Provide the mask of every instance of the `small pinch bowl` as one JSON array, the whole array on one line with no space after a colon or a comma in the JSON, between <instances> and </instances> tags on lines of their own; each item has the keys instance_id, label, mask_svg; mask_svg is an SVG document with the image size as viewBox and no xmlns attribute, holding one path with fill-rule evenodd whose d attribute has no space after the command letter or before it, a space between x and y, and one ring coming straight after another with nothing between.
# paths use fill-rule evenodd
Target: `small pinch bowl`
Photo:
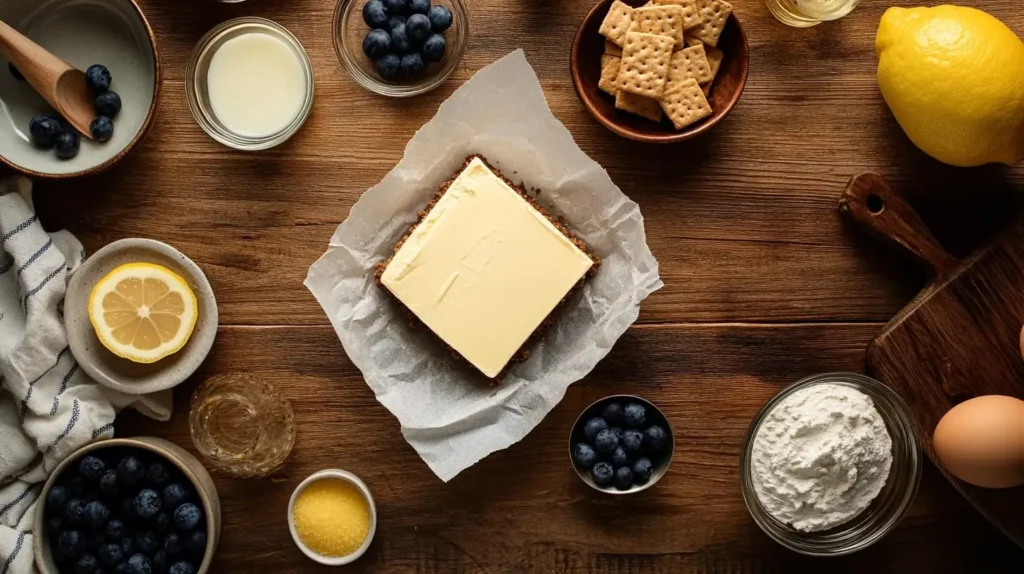
<instances>
[{"instance_id":1,"label":"small pinch bowl","mask_svg":"<svg viewBox=\"0 0 1024 574\"><path fill-rule=\"evenodd\" d=\"M47 179L64 179L97 174L111 167L135 149L148 133L156 115L161 82L161 69L155 35L135 0L99 0L77 1L53 0L9 0L0 3L0 19L78 69L84 70L92 64L103 64L110 69L113 79L112 89L121 96L124 107L114 120L115 130L111 140L102 144L80 135L80 154L69 160L58 159L53 151L36 148L30 141L28 127L31 116L54 112L28 83L17 79L8 71L8 62L0 58L0 102L5 112L0 118L0 162L32 177Z\"/></svg>"},{"instance_id":2,"label":"small pinch bowl","mask_svg":"<svg viewBox=\"0 0 1024 574\"><path fill-rule=\"evenodd\" d=\"M129 394L147 394L172 388L185 380L195 372L209 353L216 336L219 318L215 296L205 274L192 260L171 246L156 240L135 238L116 241L100 249L83 263L71 276L65 300L64 320L71 352L84 371L103 386ZM141 364L116 356L101 344L89 319L88 299L96 283L108 273L120 265L135 262L146 262L164 266L183 278L196 295L198 306L198 317L193 331L187 343L178 352L150 364Z\"/></svg>"},{"instance_id":3,"label":"small pinch bowl","mask_svg":"<svg viewBox=\"0 0 1024 574\"><path fill-rule=\"evenodd\" d=\"M321 564L332 566L338 566L350 564L365 554L372 542L376 533L378 518L374 499L368 486L353 473L338 469L326 469L314 473L301 482L295 489L290 498L287 511L287 519L290 533L295 544L307 557ZM321 555L307 547L302 541L295 526L294 517L294 507L299 494L308 486L314 482L331 479L345 481L355 486L365 496L370 512L370 526L366 538L361 546L353 553L345 556L333 557Z\"/></svg>"},{"instance_id":4,"label":"small pinch bowl","mask_svg":"<svg viewBox=\"0 0 1024 574\"><path fill-rule=\"evenodd\" d=\"M206 520L207 544L202 561L197 570L197 574L206 574L210 572L214 555L219 542L221 530L221 508L219 496L211 476L196 458L184 449L164 439L153 437L137 437L121 439L109 439L87 444L70 455L55 468L41 490L33 523L34 551L35 563L41 574L60 574L53 559L51 545L46 532L46 512L45 503L48 493L62 475L85 455L96 451L114 448L144 450L156 454L173 465L187 477L198 494Z\"/></svg>"},{"instance_id":5,"label":"small pinch bowl","mask_svg":"<svg viewBox=\"0 0 1024 574\"><path fill-rule=\"evenodd\" d=\"M717 46L725 55L708 100L713 110L712 115L681 130L676 130L668 121L657 122L615 109L614 98L598 89L601 56L604 52L605 39L598 31L614 0L600 0L584 19L573 41L570 56L570 70L575 90L582 104L595 119L609 130L623 137L640 142L660 144L671 144L691 139L709 131L730 113L744 90L748 73L749 48L746 36L736 13L731 15ZM645 4L647 0L623 0L634 8Z\"/></svg>"}]
</instances>

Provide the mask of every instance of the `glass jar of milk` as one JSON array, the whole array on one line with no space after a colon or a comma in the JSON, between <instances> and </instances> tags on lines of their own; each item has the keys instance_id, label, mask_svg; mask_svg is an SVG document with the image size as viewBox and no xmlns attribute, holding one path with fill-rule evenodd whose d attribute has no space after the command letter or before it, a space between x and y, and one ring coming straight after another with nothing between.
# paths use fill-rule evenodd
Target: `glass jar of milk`
<instances>
[{"instance_id":1,"label":"glass jar of milk","mask_svg":"<svg viewBox=\"0 0 1024 574\"><path fill-rule=\"evenodd\" d=\"M295 36L277 23L262 18L248 17L227 21L214 28L201 39L194 52L186 70L186 89L190 108L200 126L214 139L228 146L243 150L261 150L276 146L291 137L304 123L312 107L314 91L314 81L311 63L305 50Z\"/></svg>"}]
</instances>

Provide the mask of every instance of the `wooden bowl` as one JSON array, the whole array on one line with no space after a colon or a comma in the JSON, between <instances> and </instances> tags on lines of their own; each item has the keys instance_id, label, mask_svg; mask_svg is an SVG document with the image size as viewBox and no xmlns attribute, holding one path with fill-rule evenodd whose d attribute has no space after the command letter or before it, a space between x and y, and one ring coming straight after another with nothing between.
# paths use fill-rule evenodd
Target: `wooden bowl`
<instances>
[{"instance_id":1,"label":"wooden bowl","mask_svg":"<svg viewBox=\"0 0 1024 574\"><path fill-rule=\"evenodd\" d=\"M573 41L570 58L570 70L577 95L588 111L604 126L619 135L636 141L662 144L679 142L693 138L709 130L726 116L739 99L745 86L748 70L749 49L745 34L736 15L732 13L717 47L726 55L716 78L708 101L713 109L712 115L681 130L676 130L666 119L659 123L633 114L615 109L613 97L597 88L600 77L600 60L604 50L605 38L599 34L600 26L614 0L601 0L584 19ZM623 0L634 7L645 4L647 0Z\"/></svg>"}]
</instances>

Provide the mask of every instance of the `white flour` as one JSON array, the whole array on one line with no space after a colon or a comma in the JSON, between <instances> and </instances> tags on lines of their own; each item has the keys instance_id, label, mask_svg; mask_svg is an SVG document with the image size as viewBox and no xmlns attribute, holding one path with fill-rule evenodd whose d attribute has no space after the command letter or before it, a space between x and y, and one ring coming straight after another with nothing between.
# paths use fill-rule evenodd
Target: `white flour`
<instances>
[{"instance_id":1,"label":"white flour","mask_svg":"<svg viewBox=\"0 0 1024 574\"><path fill-rule=\"evenodd\" d=\"M800 389L779 403L768 413L755 436L752 453L753 479L756 495L765 509L777 519L805 532L828 530L853 519L867 507L885 485L892 462L892 441L884 423L870 398L858 390L838 384L820 383Z\"/></svg>"}]
</instances>

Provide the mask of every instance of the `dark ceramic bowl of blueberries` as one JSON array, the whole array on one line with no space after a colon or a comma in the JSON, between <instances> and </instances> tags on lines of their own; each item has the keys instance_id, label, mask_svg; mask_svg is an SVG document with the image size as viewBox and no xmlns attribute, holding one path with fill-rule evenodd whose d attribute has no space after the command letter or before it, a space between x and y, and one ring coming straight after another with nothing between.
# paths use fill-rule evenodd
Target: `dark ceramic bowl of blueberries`
<instances>
[{"instance_id":1,"label":"dark ceramic bowl of blueberries","mask_svg":"<svg viewBox=\"0 0 1024 574\"><path fill-rule=\"evenodd\" d=\"M339 0L335 10L333 26L335 48L340 61L356 83L372 92L391 97L410 97L427 92L441 85L456 69L463 55L469 36L468 11L464 0Z\"/></svg>"},{"instance_id":2,"label":"dark ceramic bowl of blueberries","mask_svg":"<svg viewBox=\"0 0 1024 574\"><path fill-rule=\"evenodd\" d=\"M35 558L37 567L42 574L79 574L83 573L126 574L204 574L209 572L220 534L221 520L219 499L212 479L196 458L180 447L162 439L142 437L130 439L113 439L92 443L80 449L59 464L43 487L34 522Z\"/></svg>"},{"instance_id":3,"label":"dark ceramic bowl of blueberries","mask_svg":"<svg viewBox=\"0 0 1024 574\"><path fill-rule=\"evenodd\" d=\"M674 438L667 418L653 403L634 395L614 395L599 400L587 407L576 420L571 431L569 447L572 464L578 476L591 487L610 494L628 494L642 491L652 486L660 480L670 465L674 449Z\"/></svg>"}]
</instances>

